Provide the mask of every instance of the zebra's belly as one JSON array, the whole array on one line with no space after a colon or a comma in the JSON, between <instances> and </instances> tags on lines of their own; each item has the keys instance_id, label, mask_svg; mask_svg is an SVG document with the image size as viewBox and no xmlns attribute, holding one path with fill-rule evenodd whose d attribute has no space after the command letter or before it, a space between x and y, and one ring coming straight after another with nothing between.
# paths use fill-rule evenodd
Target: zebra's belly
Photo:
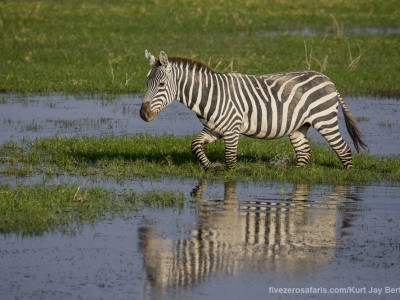
<instances>
[{"instance_id":1,"label":"zebra's belly","mask_svg":"<svg viewBox=\"0 0 400 300\"><path fill-rule=\"evenodd\" d=\"M289 134L290 133L282 134L278 133L277 131L273 131L261 130L260 132L254 133L243 131L245 132L239 132L242 134L249 137L260 139L275 139L283 137Z\"/></svg>"},{"instance_id":2,"label":"zebra's belly","mask_svg":"<svg viewBox=\"0 0 400 300\"><path fill-rule=\"evenodd\" d=\"M277 122L272 122L271 119L270 122L265 121L257 124L255 120L249 120L245 117L242 125L240 129L240 133L246 136L261 139L273 139L280 138L291 133L287 132L286 128L282 128L282 123L280 127Z\"/></svg>"},{"instance_id":3,"label":"zebra's belly","mask_svg":"<svg viewBox=\"0 0 400 300\"><path fill-rule=\"evenodd\" d=\"M249 137L261 139L274 139L283 137L289 134L298 128L293 128L293 131L288 128L284 128L282 124L271 122L271 123L264 122L260 124L258 124L253 121L251 122L245 117L239 129L239 133ZM222 136L224 136L224 133L234 131L238 130L232 128L239 128L236 126L226 126L221 126L220 122L216 122L213 120L207 120L199 118L203 125L209 129L210 131ZM290 132L287 131L290 130Z\"/></svg>"}]
</instances>

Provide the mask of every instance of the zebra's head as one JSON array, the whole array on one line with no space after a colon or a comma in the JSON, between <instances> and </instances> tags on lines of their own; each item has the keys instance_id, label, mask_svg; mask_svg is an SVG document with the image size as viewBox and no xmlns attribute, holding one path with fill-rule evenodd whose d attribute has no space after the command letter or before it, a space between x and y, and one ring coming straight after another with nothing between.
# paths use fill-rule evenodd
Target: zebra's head
<instances>
[{"instance_id":1,"label":"zebra's head","mask_svg":"<svg viewBox=\"0 0 400 300\"><path fill-rule=\"evenodd\" d=\"M145 55L150 64L150 70L147 76L147 90L144 97L140 112L140 115L142 119L148 122L152 121L156 116L162 110L175 99L176 91L177 89L175 80L173 80L171 63L169 62L166 54L162 50L158 60L149 52L146 49Z\"/></svg>"}]
</instances>

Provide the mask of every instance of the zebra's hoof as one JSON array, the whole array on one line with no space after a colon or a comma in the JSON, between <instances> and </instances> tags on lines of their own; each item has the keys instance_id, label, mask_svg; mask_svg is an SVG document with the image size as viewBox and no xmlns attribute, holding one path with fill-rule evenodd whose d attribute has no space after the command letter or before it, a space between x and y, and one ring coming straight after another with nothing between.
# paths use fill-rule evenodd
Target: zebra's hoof
<instances>
[{"instance_id":1,"label":"zebra's hoof","mask_svg":"<svg viewBox=\"0 0 400 300\"><path fill-rule=\"evenodd\" d=\"M207 166L207 170L214 171L221 171L225 170L225 166L224 164L216 163L212 163L208 168Z\"/></svg>"}]
</instances>

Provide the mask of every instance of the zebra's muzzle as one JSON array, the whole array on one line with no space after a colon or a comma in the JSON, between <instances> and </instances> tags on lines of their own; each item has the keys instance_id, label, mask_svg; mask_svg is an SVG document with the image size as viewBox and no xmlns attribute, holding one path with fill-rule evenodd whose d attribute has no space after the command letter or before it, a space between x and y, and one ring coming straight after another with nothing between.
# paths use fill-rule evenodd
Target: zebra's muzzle
<instances>
[{"instance_id":1,"label":"zebra's muzzle","mask_svg":"<svg viewBox=\"0 0 400 300\"><path fill-rule=\"evenodd\" d=\"M144 102L141 107L140 111L140 115L143 120L147 122L149 122L153 120L155 118L156 114L151 109L151 103L149 102Z\"/></svg>"}]
</instances>

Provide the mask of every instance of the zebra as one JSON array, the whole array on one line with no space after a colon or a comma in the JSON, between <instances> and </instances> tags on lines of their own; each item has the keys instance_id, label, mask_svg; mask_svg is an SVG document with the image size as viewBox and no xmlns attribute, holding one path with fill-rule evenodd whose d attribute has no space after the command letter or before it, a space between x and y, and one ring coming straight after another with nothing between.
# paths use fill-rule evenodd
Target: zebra
<instances>
[{"instance_id":1,"label":"zebra","mask_svg":"<svg viewBox=\"0 0 400 300\"><path fill-rule=\"evenodd\" d=\"M215 170L232 169L236 167L238 141L240 135L261 139L274 139L288 136L296 154L297 166L305 166L311 158L311 150L307 136L308 128L313 127L323 136L336 153L345 169L353 167L351 150L340 134L338 123L338 104L340 105L344 116L346 127L357 151L367 147L356 121L331 80L323 74L313 71L294 71L257 76L237 73L217 73L202 62L180 57L168 57L164 51L160 52L159 59L155 58L149 51L145 50L145 55L150 65L150 70L147 75L147 90L144 96L140 111L141 118L145 121L151 121L168 105L175 99L196 113L204 128L191 143L191 150L205 170ZM225 142L225 165L211 162L204 152L204 146L222 138Z\"/></svg>"}]
</instances>

